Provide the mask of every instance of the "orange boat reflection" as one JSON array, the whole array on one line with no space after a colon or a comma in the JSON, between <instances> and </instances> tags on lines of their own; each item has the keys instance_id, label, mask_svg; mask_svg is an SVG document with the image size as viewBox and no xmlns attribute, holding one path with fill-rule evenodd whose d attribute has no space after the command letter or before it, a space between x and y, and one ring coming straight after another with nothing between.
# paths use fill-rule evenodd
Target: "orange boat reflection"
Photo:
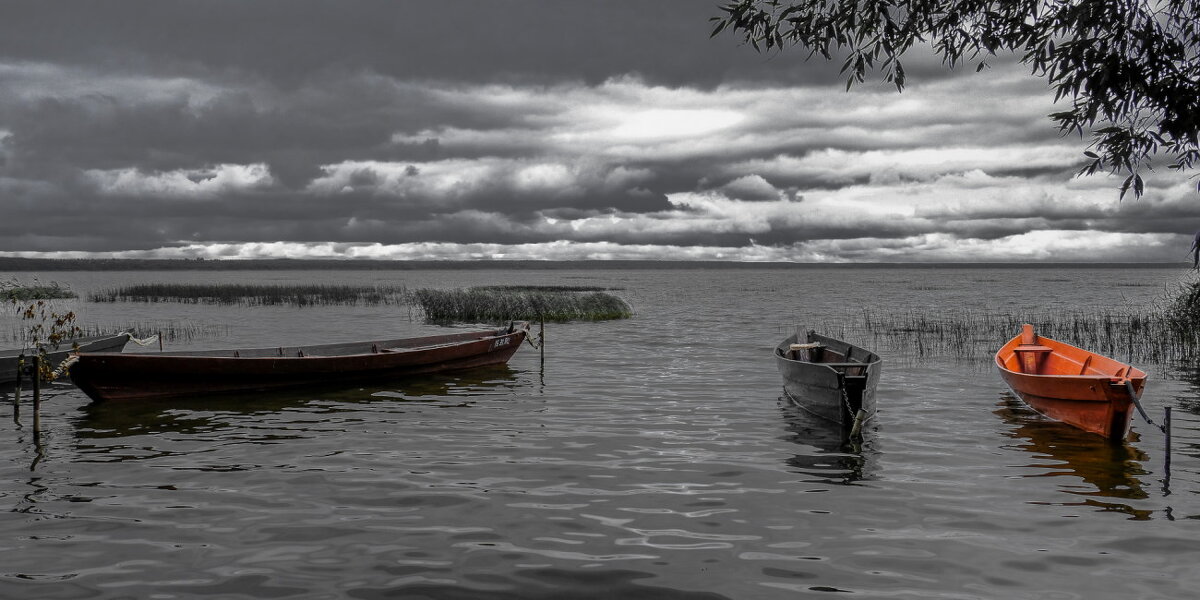
<instances>
[{"instance_id":1,"label":"orange boat reflection","mask_svg":"<svg viewBox=\"0 0 1200 600\"><path fill-rule=\"evenodd\" d=\"M1061 483L1061 491L1088 499L1078 503L1062 503L1067 506L1086 505L1103 511L1122 513L1139 520L1150 518L1153 511L1134 507L1131 502L1149 498L1143 479L1150 474L1143 465L1149 458L1144 452L1127 444L1113 444L1093 435L1048 421L1032 412L1019 401L1005 393L994 413L1011 427L1004 434L1013 440L1013 447L1029 453L1035 460L1031 463L1012 466L1034 471L1026 477L1073 477L1078 479Z\"/></svg>"}]
</instances>

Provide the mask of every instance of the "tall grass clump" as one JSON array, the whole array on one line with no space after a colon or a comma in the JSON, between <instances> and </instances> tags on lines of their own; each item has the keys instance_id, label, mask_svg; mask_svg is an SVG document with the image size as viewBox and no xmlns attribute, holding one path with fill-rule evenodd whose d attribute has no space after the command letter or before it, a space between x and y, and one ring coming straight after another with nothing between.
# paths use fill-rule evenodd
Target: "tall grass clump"
<instances>
[{"instance_id":1,"label":"tall grass clump","mask_svg":"<svg viewBox=\"0 0 1200 600\"><path fill-rule=\"evenodd\" d=\"M921 311L881 314L863 311L860 334L877 347L917 357L950 356L967 360L990 359L1000 346L1019 333L1023 324L1031 323L1038 334L1110 356L1119 360L1155 362L1183 357L1195 353L1197 347L1176 345L1167 333L1164 319L1156 312L1141 313L1129 310L1086 312L1047 311L1014 313L994 311L951 310L934 312Z\"/></svg>"},{"instance_id":2,"label":"tall grass clump","mask_svg":"<svg viewBox=\"0 0 1200 600\"><path fill-rule=\"evenodd\" d=\"M1160 363L1175 361L1193 361L1200 358L1200 282L1185 285L1143 308L1117 307L1075 311L1051 310L1013 312L990 309L925 309L882 312L863 310L856 317L852 314L806 325L814 329L835 332L835 336L899 358L951 357L969 362L988 363L1000 346L1019 333L1023 323L1032 324L1038 334L1127 362Z\"/></svg>"},{"instance_id":3,"label":"tall grass clump","mask_svg":"<svg viewBox=\"0 0 1200 600\"><path fill-rule=\"evenodd\" d=\"M314 284L302 285L199 284L175 284L154 283L125 286L91 293L88 298L91 302L178 302L182 303L263 306L383 305L407 303L406 288Z\"/></svg>"},{"instance_id":4,"label":"tall grass clump","mask_svg":"<svg viewBox=\"0 0 1200 600\"><path fill-rule=\"evenodd\" d=\"M158 335L165 342L190 342L207 339L222 339L228 337L232 328L226 324L200 323L176 320L154 320L152 321L127 321L114 325L90 325L82 327L82 335L87 336L99 335L119 331L127 331L135 338L143 339Z\"/></svg>"},{"instance_id":5,"label":"tall grass clump","mask_svg":"<svg viewBox=\"0 0 1200 600\"><path fill-rule=\"evenodd\" d=\"M1200 282L1180 285L1174 296L1166 298L1160 302L1162 318L1175 344L1193 349L1200 348Z\"/></svg>"},{"instance_id":6,"label":"tall grass clump","mask_svg":"<svg viewBox=\"0 0 1200 600\"><path fill-rule=\"evenodd\" d=\"M77 298L77 294L56 282L52 282L48 284L40 284L36 282L30 285L23 284L15 279L0 282L0 302L24 302L40 300L72 299Z\"/></svg>"},{"instance_id":7,"label":"tall grass clump","mask_svg":"<svg viewBox=\"0 0 1200 600\"><path fill-rule=\"evenodd\" d=\"M434 322L466 322L477 323L543 319L550 322L593 321L628 318L632 316L632 310L624 300L605 292L593 291L587 292L529 286L506 286L443 290L433 289L419 289L412 292L412 299L424 312L427 320Z\"/></svg>"}]
</instances>

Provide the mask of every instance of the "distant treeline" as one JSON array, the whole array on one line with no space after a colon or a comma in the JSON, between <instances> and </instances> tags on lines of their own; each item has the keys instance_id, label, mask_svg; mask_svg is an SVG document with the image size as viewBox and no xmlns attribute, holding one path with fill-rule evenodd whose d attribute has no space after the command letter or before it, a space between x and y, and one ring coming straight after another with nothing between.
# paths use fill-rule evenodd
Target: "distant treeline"
<instances>
[{"instance_id":1,"label":"distant treeline","mask_svg":"<svg viewBox=\"0 0 1200 600\"><path fill-rule=\"evenodd\" d=\"M1180 268L1182 263L952 263L815 263L642 260L593 260L571 261L508 260L435 261L344 259L230 259L216 260L194 259L55 259L0 257L0 272L75 271L150 271L197 270L220 271L251 270L546 270L581 269L651 270L658 269L773 269L940 268L1062 268L1067 267L1108 268Z\"/></svg>"}]
</instances>

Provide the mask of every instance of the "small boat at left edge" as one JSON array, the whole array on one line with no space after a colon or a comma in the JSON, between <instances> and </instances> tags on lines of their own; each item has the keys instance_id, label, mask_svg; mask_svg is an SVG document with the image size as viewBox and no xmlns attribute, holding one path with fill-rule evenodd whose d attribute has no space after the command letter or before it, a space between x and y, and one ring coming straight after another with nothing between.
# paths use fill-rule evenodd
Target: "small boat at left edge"
<instances>
[{"instance_id":1,"label":"small boat at left edge","mask_svg":"<svg viewBox=\"0 0 1200 600\"><path fill-rule=\"evenodd\" d=\"M76 347L79 352L120 352L131 338L131 334L127 332L122 333L83 337L66 340L56 346L47 349L46 357L55 368L72 353L76 351ZM25 354L26 368L30 365L29 361L34 352L29 349L2 349L0 353L0 383L11 383L17 381L18 362L21 355Z\"/></svg>"}]
</instances>

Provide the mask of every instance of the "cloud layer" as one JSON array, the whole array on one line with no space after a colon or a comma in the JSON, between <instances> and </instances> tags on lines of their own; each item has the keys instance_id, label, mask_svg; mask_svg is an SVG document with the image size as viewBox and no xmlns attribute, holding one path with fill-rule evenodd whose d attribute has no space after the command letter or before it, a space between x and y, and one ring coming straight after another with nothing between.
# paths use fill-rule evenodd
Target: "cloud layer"
<instances>
[{"instance_id":1,"label":"cloud layer","mask_svg":"<svg viewBox=\"0 0 1200 600\"><path fill-rule=\"evenodd\" d=\"M1055 110L1046 86L1017 65L1001 63L984 73L948 73L918 62L904 94L872 83L844 92L833 64L803 62L801 53L762 57L726 38L707 38L707 5L675 0L651 3L513 2L313 4L305 2L120 3L109 7L28 4L0 26L0 200L8 217L0 221L0 254L30 256L628 259L840 261L1179 260L1198 226L1194 182L1171 171L1154 173L1143 199L1118 202L1116 182L1105 176L1075 179L1087 141L1060 137L1045 116ZM70 23L83 17L94 25L73 38Z\"/></svg>"}]
</instances>

